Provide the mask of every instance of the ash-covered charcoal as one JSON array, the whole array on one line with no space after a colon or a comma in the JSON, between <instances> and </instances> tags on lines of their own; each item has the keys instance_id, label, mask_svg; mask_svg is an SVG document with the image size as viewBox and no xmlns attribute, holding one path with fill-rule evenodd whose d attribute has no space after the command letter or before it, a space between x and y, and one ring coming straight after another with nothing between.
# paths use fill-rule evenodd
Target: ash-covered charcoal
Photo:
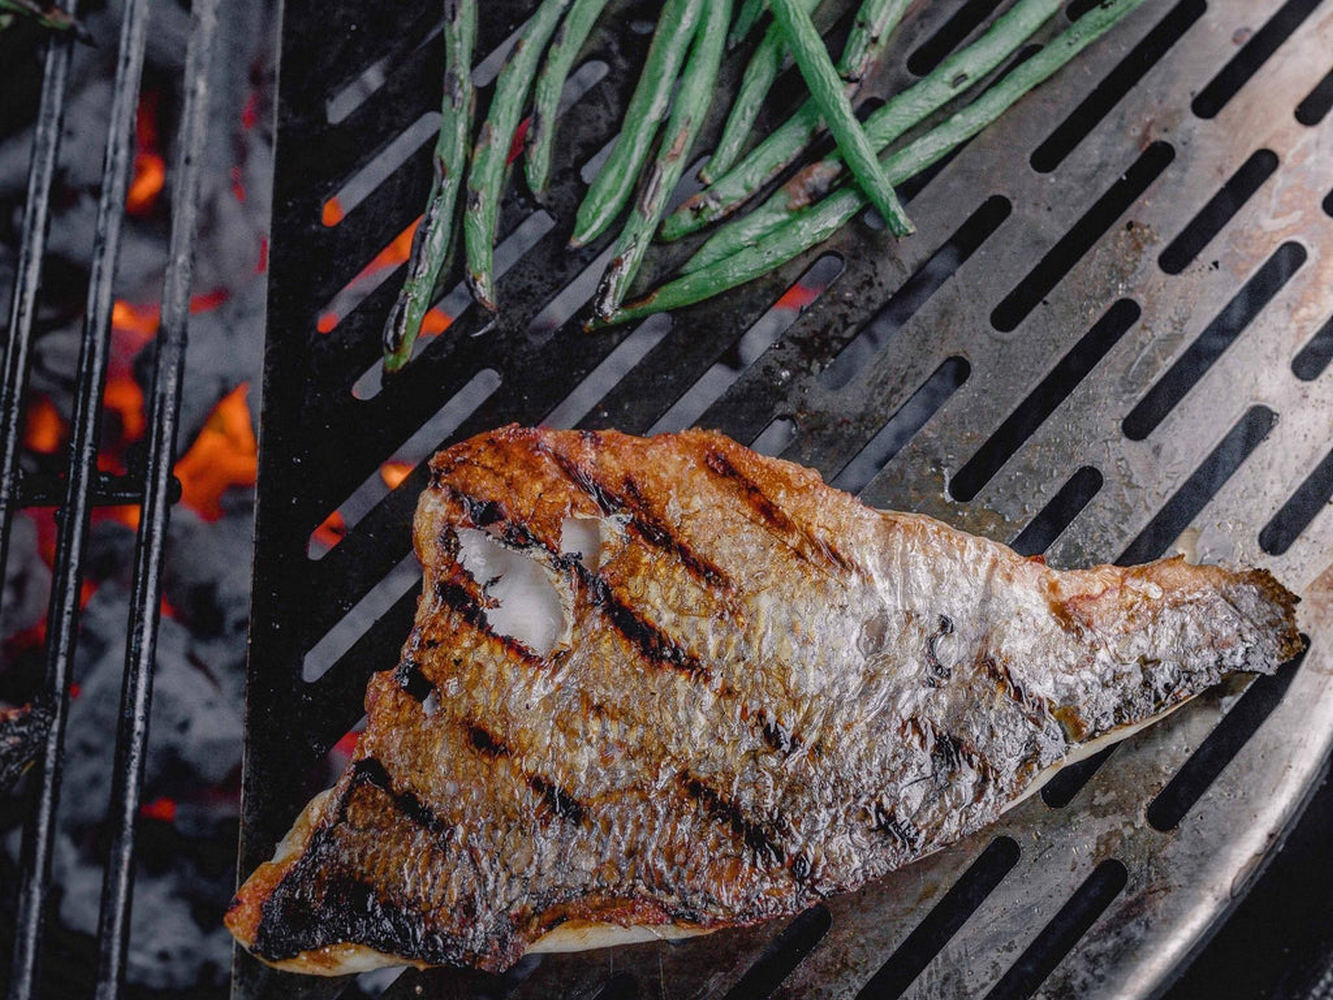
<instances>
[{"instance_id":1,"label":"ash-covered charcoal","mask_svg":"<svg viewBox=\"0 0 1333 1000\"><path fill-rule=\"evenodd\" d=\"M28 705L14 708L0 708L0 794L12 787L30 764L39 755L41 744L50 726L50 711L41 706Z\"/></svg>"},{"instance_id":2,"label":"ash-covered charcoal","mask_svg":"<svg viewBox=\"0 0 1333 1000\"><path fill-rule=\"evenodd\" d=\"M3 595L0 599L0 642L4 642L16 635L37 626L44 619L49 593L51 576L49 568L40 557L36 524L27 515L20 513L14 517L11 525L8 556L4 570Z\"/></svg>"}]
</instances>

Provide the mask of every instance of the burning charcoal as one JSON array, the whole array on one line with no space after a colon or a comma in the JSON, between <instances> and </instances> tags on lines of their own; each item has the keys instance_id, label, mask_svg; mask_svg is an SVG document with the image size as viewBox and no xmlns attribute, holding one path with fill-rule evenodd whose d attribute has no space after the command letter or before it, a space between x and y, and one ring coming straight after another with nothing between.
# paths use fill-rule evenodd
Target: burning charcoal
<instances>
[{"instance_id":1,"label":"burning charcoal","mask_svg":"<svg viewBox=\"0 0 1333 1000\"><path fill-rule=\"evenodd\" d=\"M50 724L50 714L47 709L30 705L18 708L0 709L0 793L5 792L15 784L20 776L39 753L41 744Z\"/></svg>"}]
</instances>

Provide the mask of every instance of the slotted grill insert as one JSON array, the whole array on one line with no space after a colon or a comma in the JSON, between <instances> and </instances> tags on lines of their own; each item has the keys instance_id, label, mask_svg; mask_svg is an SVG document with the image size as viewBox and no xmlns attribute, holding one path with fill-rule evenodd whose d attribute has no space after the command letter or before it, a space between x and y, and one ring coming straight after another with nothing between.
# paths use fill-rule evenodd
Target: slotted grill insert
<instances>
[{"instance_id":1,"label":"slotted grill insert","mask_svg":"<svg viewBox=\"0 0 1333 1000\"><path fill-rule=\"evenodd\" d=\"M380 326L401 279L380 256L419 214L429 183L425 145L403 156L401 137L438 103L441 52L434 5L287 0L284 21L245 783L243 872L266 858L314 787L325 752L359 720L365 678L393 664L413 613L418 575L409 554L410 516L424 480L420 464L390 491L384 462L418 462L437 446L509 421L657 431L695 422L813 467L874 505L926 512L1064 565L1151 559L1179 546L1203 559L1264 564L1301 593L1311 651L1272 680L1215 691L1101 759L1076 769L969 841L799 918L689 941L527 961L503 980L444 970L403 974L388 995L565 997L1148 996L1161 989L1255 873L1312 788L1333 739L1333 669L1328 646L1333 516L1321 511L1333 490L1333 374L1325 372L1333 301L1333 172L1319 155L1333 139L1326 80L1333 46L1333 4L1308 0L1150 2L936 172L905 187L918 235L897 245L865 217L772 276L691 310L594 335L581 333L579 309L610 238L578 252L564 249L589 163L612 135L647 44L654 3L618 2L588 45L584 90L563 120L548 203L511 193L502 212L502 315L490 324L455 291L439 304L455 321L387 386L374 374ZM917 5L874 92L895 91L978 30L1000 4L970 0ZM341 987L274 974L240 956L237 996L331 995ZM520 1L486 4L479 53L500 49L531 6ZM835 34L851 3L828 3L822 18ZM476 71L488 83L499 61L492 55ZM743 56L729 61L727 86L743 69ZM1088 6L1076 1L1047 32Z\"/></svg>"}]
</instances>

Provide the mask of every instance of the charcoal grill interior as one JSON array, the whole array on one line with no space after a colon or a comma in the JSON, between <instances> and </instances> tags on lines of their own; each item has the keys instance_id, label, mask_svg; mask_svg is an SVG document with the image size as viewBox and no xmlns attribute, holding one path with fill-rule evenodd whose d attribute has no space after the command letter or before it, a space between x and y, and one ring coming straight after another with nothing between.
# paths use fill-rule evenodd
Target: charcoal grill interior
<instances>
[{"instance_id":1,"label":"charcoal grill interior","mask_svg":"<svg viewBox=\"0 0 1333 1000\"><path fill-rule=\"evenodd\" d=\"M576 252L565 248L587 165L611 138L647 43L653 3L616 2L589 43L581 93L561 123L550 198L542 205L515 191L502 209L502 314L493 320L449 290L439 305L453 320L399 376L381 385L375 370L380 330L401 276L367 267L416 219L428 188L429 117L438 103L441 54L436 5L287 0L284 14L244 790L242 872L265 859L320 780L325 753L358 722L367 675L394 664L417 598L408 532L425 456L442 444L511 421L650 432L699 423L810 466L875 505L925 512L1065 565L1152 559L1179 547L1195 558L1264 564L1301 593L1311 651L1272 680L1222 689L1056 783L994 827L894 876L791 920L689 941L527 961L503 981L447 970L403 974L385 995L844 997L1151 995L1163 988L1256 872L1322 770L1333 728L1328 631L1333 515L1320 511L1333 488L1333 272L1332 117L1326 115L1333 7L1310 0L1183 0L1148 3L935 173L904 186L918 235L898 244L865 217L768 278L667 318L591 335L580 330L589 270L611 238ZM894 92L980 28L998 2L916 4L873 95ZM236 997L331 996L345 984L296 981L237 957ZM486 4L478 52L497 54L532 5L516 0ZM391 460L416 465L391 491L378 477ZM823 25L836 34L851 4L824 4ZM689 243L658 258L658 275L683 258ZM499 63L492 54L477 69L484 84ZM338 511L345 538L320 529Z\"/></svg>"}]
</instances>

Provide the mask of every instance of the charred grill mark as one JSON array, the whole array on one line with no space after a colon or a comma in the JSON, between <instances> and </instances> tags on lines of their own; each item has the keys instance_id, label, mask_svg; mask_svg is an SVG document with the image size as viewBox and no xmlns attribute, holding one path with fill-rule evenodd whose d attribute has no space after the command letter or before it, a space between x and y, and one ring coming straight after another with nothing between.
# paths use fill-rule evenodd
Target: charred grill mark
<instances>
[{"instance_id":1,"label":"charred grill mark","mask_svg":"<svg viewBox=\"0 0 1333 1000\"><path fill-rule=\"evenodd\" d=\"M638 648L645 657L656 664L668 666L685 674L692 680L708 683L711 679L711 672L697 657L683 649L675 640L617 598L604 578L587 570L579 561L575 560L566 564L568 569L576 573L587 589L592 603L604 613L608 621L625 639Z\"/></svg>"},{"instance_id":2,"label":"charred grill mark","mask_svg":"<svg viewBox=\"0 0 1333 1000\"><path fill-rule=\"evenodd\" d=\"M544 807L557 817L578 824L582 822L586 814L586 809L570 793L560 786L538 775L530 775L527 779L528 786L542 798Z\"/></svg>"},{"instance_id":3,"label":"charred grill mark","mask_svg":"<svg viewBox=\"0 0 1333 1000\"><path fill-rule=\"evenodd\" d=\"M704 810L714 821L727 825L755 855L757 861L766 864L782 863L785 859L785 852L765 827L746 817L736 803L710 787L697 777L687 772L681 772L680 779L686 793L701 804Z\"/></svg>"},{"instance_id":4,"label":"charred grill mark","mask_svg":"<svg viewBox=\"0 0 1333 1000\"><path fill-rule=\"evenodd\" d=\"M511 755L511 750L503 740L479 724L469 723L467 727L468 738L472 746L484 755L494 758L504 757Z\"/></svg>"},{"instance_id":5,"label":"charred grill mark","mask_svg":"<svg viewBox=\"0 0 1333 1000\"><path fill-rule=\"evenodd\" d=\"M881 805L876 805L873 810L874 829L887 835L909 852L916 852L922 840L921 832L908 820L899 818Z\"/></svg>"},{"instance_id":6,"label":"charred grill mark","mask_svg":"<svg viewBox=\"0 0 1333 1000\"><path fill-rule=\"evenodd\" d=\"M799 749L803 744L801 739L780 722L770 717L762 708L753 714L760 727L761 732L766 743L776 751L789 755Z\"/></svg>"},{"instance_id":7,"label":"charred grill mark","mask_svg":"<svg viewBox=\"0 0 1333 1000\"><path fill-rule=\"evenodd\" d=\"M366 757L353 764L352 785L368 784L385 793L399 812L414 823L435 835L446 839L452 835L452 827L437 816L433 810L410 791L399 792L394 789L390 778L384 766L376 758Z\"/></svg>"},{"instance_id":8,"label":"charred grill mark","mask_svg":"<svg viewBox=\"0 0 1333 1000\"><path fill-rule=\"evenodd\" d=\"M505 648L506 654L533 666L543 665L544 661L512 637L495 631L488 622L481 602L461 584L454 580L438 580L434 588L437 599L445 606L453 610L470 626L501 643Z\"/></svg>"},{"instance_id":9,"label":"charred grill mark","mask_svg":"<svg viewBox=\"0 0 1333 1000\"><path fill-rule=\"evenodd\" d=\"M806 528L798 524L765 493L760 486L739 470L720 451L709 451L705 456L705 466L722 479L729 481L758 517L762 526L773 532L801 559L809 561L813 552L841 572L860 572L856 564L827 541L817 538ZM791 536L798 538L804 544L792 545Z\"/></svg>"},{"instance_id":10,"label":"charred grill mark","mask_svg":"<svg viewBox=\"0 0 1333 1000\"><path fill-rule=\"evenodd\" d=\"M927 684L932 687L936 687L943 682L948 681L951 676L951 668L942 664L937 655L936 644L941 638L950 634L955 630L952 620L942 613L939 617L937 631L930 636L927 642L926 654L930 675L927 679Z\"/></svg>"},{"instance_id":11,"label":"charred grill mark","mask_svg":"<svg viewBox=\"0 0 1333 1000\"><path fill-rule=\"evenodd\" d=\"M628 514L632 528L649 544L672 554L688 572L711 587L729 591L735 588L721 569L696 552L650 509L637 483L628 477L624 479L619 492L568 457L543 445L539 449L551 457L568 479L593 499L604 514Z\"/></svg>"},{"instance_id":12,"label":"charred grill mark","mask_svg":"<svg viewBox=\"0 0 1333 1000\"><path fill-rule=\"evenodd\" d=\"M410 657L405 657L394 670L394 678L401 688L411 697L418 701L424 701L433 689L433 686L422 670L420 664Z\"/></svg>"},{"instance_id":13,"label":"charred grill mark","mask_svg":"<svg viewBox=\"0 0 1333 1000\"><path fill-rule=\"evenodd\" d=\"M812 872L812 866L810 860L803 854L797 854L791 860L789 868L794 879L802 882L808 879Z\"/></svg>"},{"instance_id":14,"label":"charred grill mark","mask_svg":"<svg viewBox=\"0 0 1333 1000\"><path fill-rule=\"evenodd\" d=\"M936 731L931 752L932 764L935 774L946 776L959 769L963 761L963 752L961 743L956 737L946 732Z\"/></svg>"}]
</instances>

